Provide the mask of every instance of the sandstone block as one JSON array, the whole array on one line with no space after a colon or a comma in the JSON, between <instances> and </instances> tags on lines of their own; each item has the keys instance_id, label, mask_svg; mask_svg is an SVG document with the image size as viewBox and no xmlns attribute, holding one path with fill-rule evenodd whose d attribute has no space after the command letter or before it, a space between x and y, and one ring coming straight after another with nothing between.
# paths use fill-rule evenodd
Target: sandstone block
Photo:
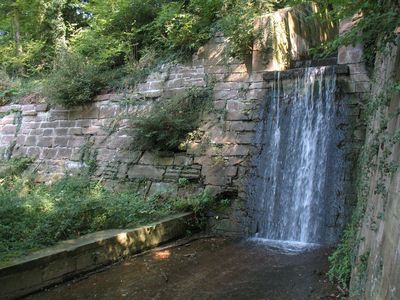
<instances>
[{"instance_id":1,"label":"sandstone block","mask_svg":"<svg viewBox=\"0 0 400 300\"><path fill-rule=\"evenodd\" d=\"M55 137L53 143L54 146L57 147L66 147L68 144L69 138L67 137L63 136L61 137ZM73 138L72 136L71 138Z\"/></svg>"},{"instance_id":2,"label":"sandstone block","mask_svg":"<svg viewBox=\"0 0 400 300\"><path fill-rule=\"evenodd\" d=\"M69 159L72 153L72 150L68 148L59 148L57 154L57 156L56 157L60 159Z\"/></svg>"},{"instance_id":3,"label":"sandstone block","mask_svg":"<svg viewBox=\"0 0 400 300\"><path fill-rule=\"evenodd\" d=\"M68 128L57 128L53 130L55 131L54 132L55 136L64 136L68 134Z\"/></svg>"},{"instance_id":4,"label":"sandstone block","mask_svg":"<svg viewBox=\"0 0 400 300\"><path fill-rule=\"evenodd\" d=\"M174 162L174 157L172 156L165 156L167 157L157 155L157 153L154 153L147 151L143 153L143 154L139 161L139 164L150 165L169 166L173 164Z\"/></svg>"},{"instance_id":5,"label":"sandstone block","mask_svg":"<svg viewBox=\"0 0 400 300\"><path fill-rule=\"evenodd\" d=\"M68 134L71 135L82 135L83 133L83 129L78 127L73 127L68 129Z\"/></svg>"},{"instance_id":6,"label":"sandstone block","mask_svg":"<svg viewBox=\"0 0 400 300\"><path fill-rule=\"evenodd\" d=\"M193 157L191 156L186 155L182 154L175 154L174 160L173 164L179 166L187 166L192 164L193 162Z\"/></svg>"},{"instance_id":7,"label":"sandstone block","mask_svg":"<svg viewBox=\"0 0 400 300\"><path fill-rule=\"evenodd\" d=\"M4 116L3 118L0 118L0 125L4 125L8 124L12 125L14 121L14 116L12 115L6 115L8 116Z\"/></svg>"},{"instance_id":8,"label":"sandstone block","mask_svg":"<svg viewBox=\"0 0 400 300\"><path fill-rule=\"evenodd\" d=\"M124 163L123 163L119 166L117 174L117 178L122 179L123 179L127 178L128 164Z\"/></svg>"},{"instance_id":9,"label":"sandstone block","mask_svg":"<svg viewBox=\"0 0 400 300\"><path fill-rule=\"evenodd\" d=\"M145 178L152 179L161 180L165 172L165 169L152 166L142 165L133 165L128 171L128 177L131 178Z\"/></svg>"},{"instance_id":10,"label":"sandstone block","mask_svg":"<svg viewBox=\"0 0 400 300\"><path fill-rule=\"evenodd\" d=\"M113 136L108 140L107 144L107 148L112 149L127 149L131 148L132 142L131 138L130 137L118 136Z\"/></svg>"},{"instance_id":11,"label":"sandstone block","mask_svg":"<svg viewBox=\"0 0 400 300\"><path fill-rule=\"evenodd\" d=\"M161 97L162 94L162 90L146 90L141 93L141 96L147 98L156 98Z\"/></svg>"},{"instance_id":12,"label":"sandstone block","mask_svg":"<svg viewBox=\"0 0 400 300\"><path fill-rule=\"evenodd\" d=\"M246 99L249 100L262 100L266 93L266 89L250 89L246 95Z\"/></svg>"},{"instance_id":13,"label":"sandstone block","mask_svg":"<svg viewBox=\"0 0 400 300\"><path fill-rule=\"evenodd\" d=\"M99 150L98 148L97 160L102 161L111 161L115 159L116 151L104 148L100 148Z\"/></svg>"},{"instance_id":14,"label":"sandstone block","mask_svg":"<svg viewBox=\"0 0 400 300\"><path fill-rule=\"evenodd\" d=\"M57 157L57 153L58 149L54 148L43 148L39 157L41 159L56 159Z\"/></svg>"},{"instance_id":15,"label":"sandstone block","mask_svg":"<svg viewBox=\"0 0 400 300\"><path fill-rule=\"evenodd\" d=\"M29 111L24 111L22 112L22 116L30 116L34 117L37 116L37 111L35 110L31 110Z\"/></svg>"},{"instance_id":16,"label":"sandstone block","mask_svg":"<svg viewBox=\"0 0 400 300\"><path fill-rule=\"evenodd\" d=\"M25 143L26 136L20 134L19 136L18 134L16 141L17 145L24 145ZM3 140L2 143L3 145Z\"/></svg>"},{"instance_id":17,"label":"sandstone block","mask_svg":"<svg viewBox=\"0 0 400 300\"><path fill-rule=\"evenodd\" d=\"M163 88L163 86L164 82L162 81L151 81L149 82L150 86L150 90L162 90Z\"/></svg>"},{"instance_id":18,"label":"sandstone block","mask_svg":"<svg viewBox=\"0 0 400 300\"><path fill-rule=\"evenodd\" d=\"M237 90L222 90L218 91L215 91L214 94L214 99L217 100L218 100L237 99L239 96L239 91Z\"/></svg>"},{"instance_id":19,"label":"sandstone block","mask_svg":"<svg viewBox=\"0 0 400 300\"><path fill-rule=\"evenodd\" d=\"M13 135L15 134L17 130L17 126L15 125L8 124L4 126L0 129L0 133L6 135Z\"/></svg>"},{"instance_id":20,"label":"sandstone block","mask_svg":"<svg viewBox=\"0 0 400 300\"><path fill-rule=\"evenodd\" d=\"M363 48L362 44L358 44L354 46L353 45L343 46L339 47L338 52L338 64L347 64L358 63L362 62Z\"/></svg>"},{"instance_id":21,"label":"sandstone block","mask_svg":"<svg viewBox=\"0 0 400 300\"><path fill-rule=\"evenodd\" d=\"M38 139L36 145L40 147L51 147L53 144L53 138L51 137L38 137Z\"/></svg>"},{"instance_id":22,"label":"sandstone block","mask_svg":"<svg viewBox=\"0 0 400 300\"><path fill-rule=\"evenodd\" d=\"M2 147L4 145L8 145L13 141L14 141L15 138L14 135L3 135L1 138L1 143Z\"/></svg>"},{"instance_id":23,"label":"sandstone block","mask_svg":"<svg viewBox=\"0 0 400 300\"><path fill-rule=\"evenodd\" d=\"M215 91L230 90L240 90L247 89L249 86L249 84L244 82L220 82L216 84L214 89Z\"/></svg>"},{"instance_id":24,"label":"sandstone block","mask_svg":"<svg viewBox=\"0 0 400 300\"><path fill-rule=\"evenodd\" d=\"M224 100L216 100L218 101L213 101L214 107L217 110L225 110L226 106L226 101Z\"/></svg>"},{"instance_id":25,"label":"sandstone block","mask_svg":"<svg viewBox=\"0 0 400 300\"><path fill-rule=\"evenodd\" d=\"M250 131L255 131L257 124L256 122L250 121L228 121L226 124L228 132L229 131L243 132Z\"/></svg>"},{"instance_id":26,"label":"sandstone block","mask_svg":"<svg viewBox=\"0 0 400 300\"><path fill-rule=\"evenodd\" d=\"M62 121L60 121L60 125L67 127L82 127L82 128L91 126L91 120L87 119L83 119L81 120L77 120L76 123L73 123L74 121L73 122L72 120L72 125L68 126L66 126L63 124L62 123Z\"/></svg>"},{"instance_id":27,"label":"sandstone block","mask_svg":"<svg viewBox=\"0 0 400 300\"><path fill-rule=\"evenodd\" d=\"M86 142L85 138L82 136L74 136L68 140L68 147L82 147Z\"/></svg>"},{"instance_id":28,"label":"sandstone block","mask_svg":"<svg viewBox=\"0 0 400 300\"><path fill-rule=\"evenodd\" d=\"M366 81L368 82L355 82L355 92L360 93L369 93L371 90L371 86L370 82Z\"/></svg>"},{"instance_id":29,"label":"sandstone block","mask_svg":"<svg viewBox=\"0 0 400 300\"><path fill-rule=\"evenodd\" d=\"M40 127L41 128L56 128L58 127L58 123L57 121L54 121L50 122L41 122Z\"/></svg>"},{"instance_id":30,"label":"sandstone block","mask_svg":"<svg viewBox=\"0 0 400 300\"><path fill-rule=\"evenodd\" d=\"M248 81L249 76L246 72L242 72L240 73L232 73L223 77L224 81L229 82L239 82Z\"/></svg>"},{"instance_id":31,"label":"sandstone block","mask_svg":"<svg viewBox=\"0 0 400 300\"><path fill-rule=\"evenodd\" d=\"M85 135L103 135L103 136L107 134L103 129L102 127L98 126L90 126L92 127L84 128L83 127L82 133Z\"/></svg>"},{"instance_id":32,"label":"sandstone block","mask_svg":"<svg viewBox=\"0 0 400 300\"><path fill-rule=\"evenodd\" d=\"M171 193L175 193L177 192L177 188L176 184L171 183L157 182L152 182L148 193L148 196L160 194Z\"/></svg>"},{"instance_id":33,"label":"sandstone block","mask_svg":"<svg viewBox=\"0 0 400 300\"><path fill-rule=\"evenodd\" d=\"M177 181L180 177L181 168L177 167L167 167L166 171L164 175L163 179L167 181Z\"/></svg>"},{"instance_id":34,"label":"sandstone block","mask_svg":"<svg viewBox=\"0 0 400 300\"><path fill-rule=\"evenodd\" d=\"M37 137L35 136L27 136L25 140L24 146L25 145L26 146L35 146L37 141Z\"/></svg>"},{"instance_id":35,"label":"sandstone block","mask_svg":"<svg viewBox=\"0 0 400 300\"><path fill-rule=\"evenodd\" d=\"M251 112L247 111L246 110L241 112L235 111L229 111L229 109L226 115L226 120L229 121L248 121L252 120L253 116L252 116Z\"/></svg>"},{"instance_id":36,"label":"sandstone block","mask_svg":"<svg viewBox=\"0 0 400 300\"><path fill-rule=\"evenodd\" d=\"M49 104L36 104L34 109L38 112L45 112L47 111L49 106L47 105Z\"/></svg>"},{"instance_id":37,"label":"sandstone block","mask_svg":"<svg viewBox=\"0 0 400 300\"><path fill-rule=\"evenodd\" d=\"M50 121L61 120L68 120L69 115L69 111L67 110L51 110L50 113L49 119Z\"/></svg>"},{"instance_id":38,"label":"sandstone block","mask_svg":"<svg viewBox=\"0 0 400 300\"><path fill-rule=\"evenodd\" d=\"M247 146L243 145L233 145L231 146L224 146L221 152L221 155L226 156L245 156L249 154L250 150L251 149Z\"/></svg>"},{"instance_id":39,"label":"sandstone block","mask_svg":"<svg viewBox=\"0 0 400 300\"><path fill-rule=\"evenodd\" d=\"M184 168L186 169L182 169L180 175L181 178L184 178L192 180L199 179L201 175L201 171L197 169L191 168Z\"/></svg>"},{"instance_id":40,"label":"sandstone block","mask_svg":"<svg viewBox=\"0 0 400 300\"><path fill-rule=\"evenodd\" d=\"M238 134L237 137L238 144L251 144L255 142L255 133L251 132L242 132Z\"/></svg>"},{"instance_id":41,"label":"sandstone block","mask_svg":"<svg viewBox=\"0 0 400 300\"><path fill-rule=\"evenodd\" d=\"M227 176L225 168L224 166L214 165L216 166L212 166L204 165L202 169L201 174L204 178L204 183L207 184L218 186L222 186L226 185L230 183L230 179L228 175Z\"/></svg>"},{"instance_id":42,"label":"sandstone block","mask_svg":"<svg viewBox=\"0 0 400 300\"><path fill-rule=\"evenodd\" d=\"M103 105L100 107L99 116L100 119L105 118L110 118L114 117L120 112L120 108L117 106L109 106Z\"/></svg>"},{"instance_id":43,"label":"sandstone block","mask_svg":"<svg viewBox=\"0 0 400 300\"><path fill-rule=\"evenodd\" d=\"M26 155L30 157L34 157L36 158L40 156L40 152L41 152L39 147L28 147L26 153L28 154Z\"/></svg>"},{"instance_id":44,"label":"sandstone block","mask_svg":"<svg viewBox=\"0 0 400 300\"><path fill-rule=\"evenodd\" d=\"M30 130L29 135L33 135L38 136L43 135L43 133L44 129L38 128L36 129L34 129Z\"/></svg>"},{"instance_id":45,"label":"sandstone block","mask_svg":"<svg viewBox=\"0 0 400 300\"><path fill-rule=\"evenodd\" d=\"M54 131L53 129L49 128L45 129L43 131L43 136L52 136Z\"/></svg>"},{"instance_id":46,"label":"sandstone block","mask_svg":"<svg viewBox=\"0 0 400 300\"><path fill-rule=\"evenodd\" d=\"M84 106L79 109L80 110L70 111L69 114L69 118L70 120L83 119L97 119L99 116L99 108L95 105L93 104L89 104L91 105Z\"/></svg>"}]
</instances>

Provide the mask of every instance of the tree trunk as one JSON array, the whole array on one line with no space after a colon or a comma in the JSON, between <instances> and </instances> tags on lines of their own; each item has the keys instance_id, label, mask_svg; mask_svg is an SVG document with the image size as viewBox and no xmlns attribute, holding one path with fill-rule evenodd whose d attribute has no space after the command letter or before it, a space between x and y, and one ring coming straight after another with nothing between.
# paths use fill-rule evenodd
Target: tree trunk
<instances>
[{"instance_id":1,"label":"tree trunk","mask_svg":"<svg viewBox=\"0 0 400 300\"><path fill-rule=\"evenodd\" d=\"M19 19L18 12L14 12L12 22L13 22L14 36L15 48L16 52L16 56L20 56L22 53L21 35L20 30L20 24Z\"/></svg>"}]
</instances>

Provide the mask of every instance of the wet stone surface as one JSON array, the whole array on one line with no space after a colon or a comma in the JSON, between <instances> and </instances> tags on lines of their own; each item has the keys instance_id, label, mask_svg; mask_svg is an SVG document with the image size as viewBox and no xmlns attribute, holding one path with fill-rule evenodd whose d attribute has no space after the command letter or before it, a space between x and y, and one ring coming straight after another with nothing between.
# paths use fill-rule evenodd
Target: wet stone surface
<instances>
[{"instance_id":1,"label":"wet stone surface","mask_svg":"<svg viewBox=\"0 0 400 300\"><path fill-rule=\"evenodd\" d=\"M207 238L193 241L186 244L163 248L129 259L86 278L76 280L30 296L26 299L278 299L330 299L335 292L335 287L327 282L325 275L327 268L327 259L330 249L324 248L316 248L301 252L284 253L280 251L252 241L235 240L220 238Z\"/></svg>"}]
</instances>

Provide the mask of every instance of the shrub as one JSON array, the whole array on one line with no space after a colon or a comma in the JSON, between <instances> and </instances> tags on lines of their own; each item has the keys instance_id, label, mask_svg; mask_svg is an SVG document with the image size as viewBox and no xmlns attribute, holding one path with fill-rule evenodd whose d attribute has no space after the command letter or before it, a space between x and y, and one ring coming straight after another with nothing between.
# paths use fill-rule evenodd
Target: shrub
<instances>
[{"instance_id":1,"label":"shrub","mask_svg":"<svg viewBox=\"0 0 400 300\"><path fill-rule=\"evenodd\" d=\"M199 223L205 218L205 211L224 204L216 201L207 191L191 197L183 197L175 198L170 195L155 195L146 199L134 191L115 192L107 189L99 182L92 182L88 176L67 176L52 185L35 184L33 180L9 174L0 178L0 265L13 258L54 244L58 241L77 237L92 232L105 229L131 227L149 223L170 214L182 211L193 211ZM26 158L8 163L19 166L21 171L26 164Z\"/></svg>"},{"instance_id":2,"label":"shrub","mask_svg":"<svg viewBox=\"0 0 400 300\"><path fill-rule=\"evenodd\" d=\"M28 157L22 157L18 158L13 158L9 160L1 161L0 162L0 179L3 178L16 175L20 175L21 173L27 169L32 162L32 159Z\"/></svg>"},{"instance_id":3,"label":"shrub","mask_svg":"<svg viewBox=\"0 0 400 300\"><path fill-rule=\"evenodd\" d=\"M29 40L23 42L22 46L24 50L20 55L16 56L15 53L15 46L12 42L4 44L0 44L0 67L5 69L7 73L13 76L21 75L25 76L29 76L36 75L45 70L48 69L51 58L49 53L45 51L45 44L43 41L33 40Z\"/></svg>"},{"instance_id":4,"label":"shrub","mask_svg":"<svg viewBox=\"0 0 400 300\"><path fill-rule=\"evenodd\" d=\"M215 3L221 1L203 1L203 4L198 1L192 1L188 7L181 3L177 2L167 3L162 6L156 19L146 27L146 31L151 32L151 35L156 37L155 43L167 53L179 51L185 57L189 56L195 51L206 41L211 37L210 29L216 18L217 11L211 12L209 11L216 6ZM155 44L152 39L149 44Z\"/></svg>"},{"instance_id":5,"label":"shrub","mask_svg":"<svg viewBox=\"0 0 400 300\"><path fill-rule=\"evenodd\" d=\"M54 69L44 86L44 93L51 104L59 104L68 107L85 104L89 103L96 94L104 87L106 82L105 78L101 76L101 69L97 66L92 64L82 56L75 54L67 54Z\"/></svg>"},{"instance_id":6,"label":"shrub","mask_svg":"<svg viewBox=\"0 0 400 300\"><path fill-rule=\"evenodd\" d=\"M177 150L182 141L184 141L188 133L197 128L200 120L200 114L209 107L212 88L208 87L203 88L193 87L182 94L171 98L159 100L151 109L147 116L142 117L138 119L133 120L136 130L135 139L136 147L142 150L149 150L172 151Z\"/></svg>"},{"instance_id":7,"label":"shrub","mask_svg":"<svg viewBox=\"0 0 400 300\"><path fill-rule=\"evenodd\" d=\"M34 184L32 180L26 179L16 176L8 176L0 179L0 261L8 259L55 243L60 240L72 238L95 231L112 228L121 228L127 226L137 226L160 218L177 210L170 202L156 198L145 199L135 192L122 192L118 193L107 190L100 183L90 181L88 177L65 177L51 186L39 184Z\"/></svg>"},{"instance_id":8,"label":"shrub","mask_svg":"<svg viewBox=\"0 0 400 300\"><path fill-rule=\"evenodd\" d=\"M15 94L17 90L17 83L11 79L5 71L0 69L0 105L3 105L8 103Z\"/></svg>"}]
</instances>

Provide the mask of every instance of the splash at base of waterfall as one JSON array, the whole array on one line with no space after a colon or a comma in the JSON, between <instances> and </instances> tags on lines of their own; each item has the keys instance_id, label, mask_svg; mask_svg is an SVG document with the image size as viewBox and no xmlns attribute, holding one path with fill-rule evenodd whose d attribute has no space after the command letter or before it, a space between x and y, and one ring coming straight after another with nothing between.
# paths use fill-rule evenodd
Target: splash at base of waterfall
<instances>
[{"instance_id":1,"label":"splash at base of waterfall","mask_svg":"<svg viewBox=\"0 0 400 300\"><path fill-rule=\"evenodd\" d=\"M307 243L295 241L279 240L274 240L256 237L248 238L249 241L265 247L269 249L278 253L282 253L290 255L291 254L297 254L314 250L322 247L323 245L315 243Z\"/></svg>"}]
</instances>

